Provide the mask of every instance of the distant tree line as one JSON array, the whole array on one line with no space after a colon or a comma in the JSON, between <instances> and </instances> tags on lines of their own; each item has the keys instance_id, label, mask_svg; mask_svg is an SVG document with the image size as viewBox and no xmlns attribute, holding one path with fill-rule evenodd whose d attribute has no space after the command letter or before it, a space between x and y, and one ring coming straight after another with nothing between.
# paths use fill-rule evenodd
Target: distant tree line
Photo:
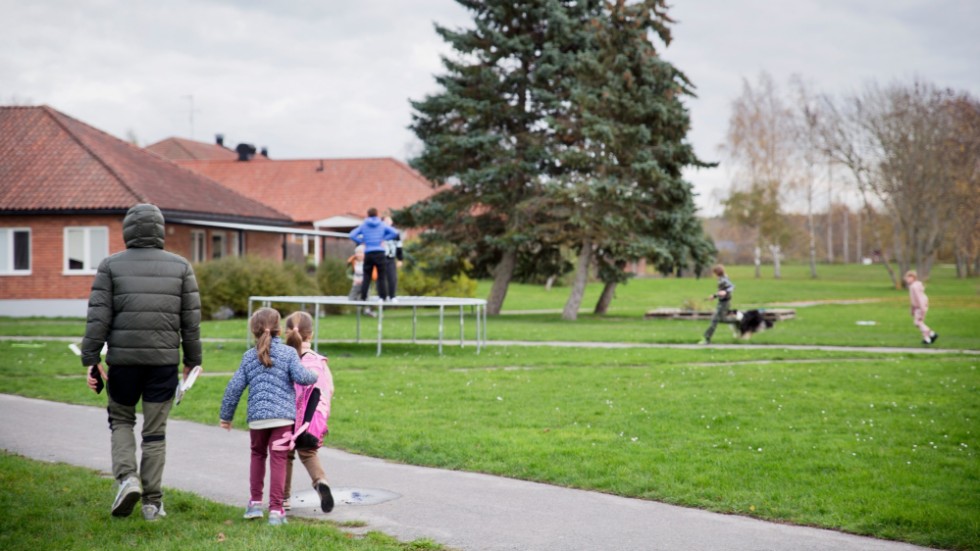
<instances>
[{"instance_id":1,"label":"distant tree line","mask_svg":"<svg viewBox=\"0 0 980 551\"><path fill-rule=\"evenodd\" d=\"M725 219L750 231L757 277L763 249L768 250L774 265L774 275L779 278L779 263L793 230L787 219L787 205L802 197L806 210L811 277L817 277L817 231L814 204L826 188L828 209L833 207L834 189L848 191L859 205L858 238L868 234L865 249L875 252L896 287L902 284L900 272L915 268L924 279L941 253L955 261L959 277L976 276L980 269L980 102L969 94L941 88L920 80L883 86L871 82L860 92L838 98L814 92L798 78L792 79L789 94L781 94L769 76L763 72L754 85L745 80L741 95L734 101L728 134L722 147L732 167L732 186L725 203ZM833 261L833 224L826 224L828 261ZM851 221L849 208L843 221Z\"/></svg>"}]
</instances>

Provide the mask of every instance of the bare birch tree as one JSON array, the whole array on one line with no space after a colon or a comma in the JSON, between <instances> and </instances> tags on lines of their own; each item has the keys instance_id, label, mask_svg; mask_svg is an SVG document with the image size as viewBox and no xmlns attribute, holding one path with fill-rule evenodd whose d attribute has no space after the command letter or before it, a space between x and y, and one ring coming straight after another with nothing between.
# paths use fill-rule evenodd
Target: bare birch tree
<instances>
[{"instance_id":1,"label":"bare birch tree","mask_svg":"<svg viewBox=\"0 0 980 551\"><path fill-rule=\"evenodd\" d=\"M801 151L805 166L802 176L798 181L798 185L804 194L807 208L807 227L809 242L809 261L811 278L817 279L816 244L816 234L813 209L816 192L816 166L822 156L820 147L819 134L820 115L818 99L810 92L807 86L800 77L794 77L791 84L795 90L796 101L795 120L795 131L796 142Z\"/></svg>"},{"instance_id":2,"label":"bare birch tree","mask_svg":"<svg viewBox=\"0 0 980 551\"><path fill-rule=\"evenodd\" d=\"M980 276L980 101L970 95L964 94L952 99L945 107L951 115L954 127L946 148L948 162L952 168L954 181L953 193L955 198L953 245L957 277Z\"/></svg>"},{"instance_id":3,"label":"bare birch tree","mask_svg":"<svg viewBox=\"0 0 980 551\"><path fill-rule=\"evenodd\" d=\"M953 118L945 108L953 95L950 90L941 90L931 84L917 80L909 84L896 84L883 88L874 83L867 85L862 93L847 97L837 105L829 98L825 104L833 115L824 135L826 150L835 161L848 169L863 199L881 251L885 254L873 217L872 201L877 202L892 221L895 259L902 271L915 267L922 279L927 278L955 210L954 178L948 158L949 139L954 133ZM894 286L900 284L885 256L885 262Z\"/></svg>"},{"instance_id":4,"label":"bare birch tree","mask_svg":"<svg viewBox=\"0 0 980 551\"><path fill-rule=\"evenodd\" d=\"M785 226L780 224L783 195L793 178L796 148L793 112L781 99L771 77L765 71L759 75L756 87L744 80L742 93L733 103L726 140L721 149L729 158L735 168L732 189L725 206L730 219L752 228L755 235L755 276L760 278L761 250L763 246L768 248L774 264L774 277L780 278L781 246L786 237Z\"/></svg>"}]
</instances>

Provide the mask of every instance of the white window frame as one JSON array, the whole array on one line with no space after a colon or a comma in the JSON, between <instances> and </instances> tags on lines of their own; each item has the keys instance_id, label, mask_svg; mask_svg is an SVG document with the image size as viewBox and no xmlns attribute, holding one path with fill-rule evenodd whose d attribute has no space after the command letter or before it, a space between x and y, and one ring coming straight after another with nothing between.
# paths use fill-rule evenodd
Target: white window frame
<instances>
[{"instance_id":1,"label":"white window frame","mask_svg":"<svg viewBox=\"0 0 980 551\"><path fill-rule=\"evenodd\" d=\"M109 230L108 226L66 226L63 230L63 275L92 275L96 273L98 266L104 258L109 256ZM83 250L82 254L83 268L70 268L69 247L69 233L80 229L83 233ZM91 258L92 242L92 233L97 230L102 230L105 239L104 248L106 256L93 262Z\"/></svg>"},{"instance_id":2,"label":"white window frame","mask_svg":"<svg viewBox=\"0 0 980 551\"><path fill-rule=\"evenodd\" d=\"M6 240L7 252L6 265L10 268L4 269L0 268L0 276L14 276L31 275L33 258L32 252L33 238L31 228L27 227L4 227L0 229L0 239ZM14 268L15 258L15 244L14 235L19 232L26 232L28 235L28 269L18 269Z\"/></svg>"},{"instance_id":3,"label":"white window frame","mask_svg":"<svg viewBox=\"0 0 980 551\"><path fill-rule=\"evenodd\" d=\"M194 263L203 263L207 258L207 238L206 231L202 230L191 230L191 261Z\"/></svg>"},{"instance_id":4,"label":"white window frame","mask_svg":"<svg viewBox=\"0 0 980 551\"><path fill-rule=\"evenodd\" d=\"M228 255L228 242L226 233L222 231L212 231L210 243L211 247L211 253L210 260L218 260ZM219 242L216 246L216 241Z\"/></svg>"},{"instance_id":5,"label":"white window frame","mask_svg":"<svg viewBox=\"0 0 980 551\"><path fill-rule=\"evenodd\" d=\"M230 256L237 257L241 256L240 241L240 231L234 231L230 233L229 246L229 252Z\"/></svg>"},{"instance_id":6,"label":"white window frame","mask_svg":"<svg viewBox=\"0 0 980 551\"><path fill-rule=\"evenodd\" d=\"M309 257L316 257L317 245L317 236L303 235L303 246L304 256Z\"/></svg>"}]
</instances>

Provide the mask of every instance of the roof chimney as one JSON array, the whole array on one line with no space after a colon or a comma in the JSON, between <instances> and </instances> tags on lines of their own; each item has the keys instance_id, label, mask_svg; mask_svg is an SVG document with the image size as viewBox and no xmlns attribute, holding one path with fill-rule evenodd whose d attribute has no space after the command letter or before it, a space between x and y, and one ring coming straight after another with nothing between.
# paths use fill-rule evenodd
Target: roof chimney
<instances>
[{"instance_id":1,"label":"roof chimney","mask_svg":"<svg viewBox=\"0 0 980 551\"><path fill-rule=\"evenodd\" d=\"M268 158L268 148L266 147L262 147L260 151L260 153L263 157Z\"/></svg>"},{"instance_id":2,"label":"roof chimney","mask_svg":"<svg viewBox=\"0 0 980 551\"><path fill-rule=\"evenodd\" d=\"M218 133L220 134L216 134L215 139L217 145L223 147L224 145L224 138L223 134Z\"/></svg>"},{"instance_id":3,"label":"roof chimney","mask_svg":"<svg viewBox=\"0 0 980 551\"><path fill-rule=\"evenodd\" d=\"M241 143L236 147L236 151L238 154L238 161L247 161L251 160L254 156L256 152L256 147L251 144Z\"/></svg>"}]
</instances>

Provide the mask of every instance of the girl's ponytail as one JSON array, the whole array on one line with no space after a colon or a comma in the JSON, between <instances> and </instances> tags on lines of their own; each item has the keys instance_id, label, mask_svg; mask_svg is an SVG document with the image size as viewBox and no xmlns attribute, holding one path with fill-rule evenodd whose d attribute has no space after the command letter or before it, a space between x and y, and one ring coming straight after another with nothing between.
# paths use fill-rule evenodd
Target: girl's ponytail
<instances>
[{"instance_id":1,"label":"girl's ponytail","mask_svg":"<svg viewBox=\"0 0 980 551\"><path fill-rule=\"evenodd\" d=\"M264 366L269 367L273 365L272 359L270 354L272 337L278 336L280 331L279 324L281 319L279 313L275 309L269 308L260 308L253 315L250 321L250 329L253 335L256 339L256 350L260 361Z\"/></svg>"},{"instance_id":2,"label":"girl's ponytail","mask_svg":"<svg viewBox=\"0 0 980 551\"><path fill-rule=\"evenodd\" d=\"M286 337L286 343L296 349L298 354L302 356L303 350L303 343L312 337L313 327L312 317L306 311L298 311L289 315L286 320L286 326L287 330Z\"/></svg>"},{"instance_id":3,"label":"girl's ponytail","mask_svg":"<svg viewBox=\"0 0 980 551\"><path fill-rule=\"evenodd\" d=\"M296 349L298 355L302 355L302 347L303 339L295 325L294 319L296 316L296 312L287 317L286 322L286 333L285 338L286 344Z\"/></svg>"}]
</instances>

